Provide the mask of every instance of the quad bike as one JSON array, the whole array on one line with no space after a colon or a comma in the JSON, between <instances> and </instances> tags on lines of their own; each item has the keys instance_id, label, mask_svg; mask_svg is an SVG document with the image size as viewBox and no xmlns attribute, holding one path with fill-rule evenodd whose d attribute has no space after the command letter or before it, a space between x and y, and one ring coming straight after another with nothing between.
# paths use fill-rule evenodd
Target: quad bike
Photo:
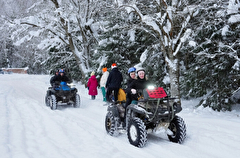
<instances>
[{"instance_id":1,"label":"quad bike","mask_svg":"<svg viewBox=\"0 0 240 158\"><path fill-rule=\"evenodd\" d=\"M119 131L125 129L127 132L128 139L131 144L138 147L144 147L147 141L147 134L159 130L165 130L170 141L181 144L184 140L186 136L186 126L182 118L176 115L178 113L182 110L181 105L173 101L176 99L168 97L166 93L162 87L158 87L156 88L148 88L142 91L143 98L138 100L136 104L133 104L133 102L125 109L125 103L111 103L108 107L108 111L106 115L105 122L105 127L108 134L112 136L117 136L119 133Z\"/></svg>"},{"instance_id":2,"label":"quad bike","mask_svg":"<svg viewBox=\"0 0 240 158\"><path fill-rule=\"evenodd\" d=\"M56 83L53 87L49 87L46 94L45 99L46 106L48 106L53 110L57 109L57 107L59 104L64 105L73 105L73 107L78 108L80 107L80 97L78 93L77 95L77 90L74 86L73 84L67 84L66 82L62 82L59 84L60 83Z\"/></svg>"}]
</instances>

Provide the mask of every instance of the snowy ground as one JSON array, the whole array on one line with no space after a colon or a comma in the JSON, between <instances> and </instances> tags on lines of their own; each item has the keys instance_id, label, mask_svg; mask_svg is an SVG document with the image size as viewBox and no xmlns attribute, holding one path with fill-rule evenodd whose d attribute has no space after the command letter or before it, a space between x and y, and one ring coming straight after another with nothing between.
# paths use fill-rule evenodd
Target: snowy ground
<instances>
[{"instance_id":1,"label":"snowy ground","mask_svg":"<svg viewBox=\"0 0 240 158\"><path fill-rule=\"evenodd\" d=\"M87 90L81 85L77 85L81 99L81 107L76 109L72 107L61 107L54 111L45 106L44 99L46 91L49 85L50 76L42 75L22 75L14 74L8 75L0 75L0 131L1 135L0 140L0 157L5 158L106 158L138 158L142 157L153 158L216 158L235 158L240 156L240 110L238 109L231 112L216 112L206 108L195 108L197 101L183 101L183 110L179 115L184 119L187 126L187 137L182 145L170 142L164 133L148 135L148 144L143 148L138 148L129 144L126 133L122 133L119 137L112 137L106 134L104 123L107 107L103 105L101 93L98 95L96 100L90 100L90 96L87 94Z\"/></svg>"}]
</instances>

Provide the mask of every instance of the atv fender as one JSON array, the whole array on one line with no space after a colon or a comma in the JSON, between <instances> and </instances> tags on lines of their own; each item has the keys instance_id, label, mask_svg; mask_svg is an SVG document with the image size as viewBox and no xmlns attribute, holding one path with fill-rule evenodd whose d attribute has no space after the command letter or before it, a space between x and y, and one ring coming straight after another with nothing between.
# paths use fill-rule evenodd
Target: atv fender
<instances>
[{"instance_id":1,"label":"atv fender","mask_svg":"<svg viewBox=\"0 0 240 158\"><path fill-rule=\"evenodd\" d=\"M182 109L181 104L179 104L175 102L174 104L173 102L173 106L175 113L180 113L178 112L182 111Z\"/></svg>"},{"instance_id":2,"label":"atv fender","mask_svg":"<svg viewBox=\"0 0 240 158\"><path fill-rule=\"evenodd\" d=\"M77 93L79 91L75 88L72 88L70 89L72 93Z\"/></svg>"},{"instance_id":3,"label":"atv fender","mask_svg":"<svg viewBox=\"0 0 240 158\"><path fill-rule=\"evenodd\" d=\"M182 109L182 108L180 104L177 104L177 108L176 112L178 113L183 110Z\"/></svg>"},{"instance_id":4,"label":"atv fender","mask_svg":"<svg viewBox=\"0 0 240 158\"><path fill-rule=\"evenodd\" d=\"M127 111L130 110L139 114L146 115L148 112L144 109L143 108L138 106L139 105L134 104L130 104L127 108Z\"/></svg>"},{"instance_id":5,"label":"atv fender","mask_svg":"<svg viewBox=\"0 0 240 158\"><path fill-rule=\"evenodd\" d=\"M51 96L49 95L53 94L52 89L48 89L50 90L47 90L47 96Z\"/></svg>"},{"instance_id":6,"label":"atv fender","mask_svg":"<svg viewBox=\"0 0 240 158\"><path fill-rule=\"evenodd\" d=\"M119 117L119 112L117 106L113 104L111 104L110 106L109 104L107 111L111 111L112 112L114 117Z\"/></svg>"},{"instance_id":7,"label":"atv fender","mask_svg":"<svg viewBox=\"0 0 240 158\"><path fill-rule=\"evenodd\" d=\"M126 120L126 127L130 126L129 125L129 120L130 122L132 115L131 117L132 113L143 115L147 117L148 117L148 113L149 114L145 109L141 107L136 104L131 104L128 106L127 107L126 111L127 109Z\"/></svg>"}]
</instances>

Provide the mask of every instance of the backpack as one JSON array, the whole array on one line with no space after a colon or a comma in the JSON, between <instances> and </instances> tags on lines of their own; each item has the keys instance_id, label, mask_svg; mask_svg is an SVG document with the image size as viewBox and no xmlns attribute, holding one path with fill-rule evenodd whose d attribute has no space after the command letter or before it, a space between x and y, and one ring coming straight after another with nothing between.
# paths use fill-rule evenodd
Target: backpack
<instances>
[{"instance_id":1,"label":"backpack","mask_svg":"<svg viewBox=\"0 0 240 158\"><path fill-rule=\"evenodd\" d=\"M118 101L123 102L121 101L126 101L126 95L125 91L121 88L120 87L118 94Z\"/></svg>"}]
</instances>

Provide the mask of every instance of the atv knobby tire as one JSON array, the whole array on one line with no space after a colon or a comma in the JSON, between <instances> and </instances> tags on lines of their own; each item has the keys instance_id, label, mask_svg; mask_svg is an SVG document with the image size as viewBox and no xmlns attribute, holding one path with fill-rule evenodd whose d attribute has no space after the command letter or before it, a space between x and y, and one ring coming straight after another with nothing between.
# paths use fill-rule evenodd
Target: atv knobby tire
<instances>
[{"instance_id":1,"label":"atv knobby tire","mask_svg":"<svg viewBox=\"0 0 240 158\"><path fill-rule=\"evenodd\" d=\"M50 107L48 106L50 106L50 101L49 103L50 99L49 101L50 97L46 94L45 98L45 102L46 106Z\"/></svg>"},{"instance_id":2,"label":"atv knobby tire","mask_svg":"<svg viewBox=\"0 0 240 158\"><path fill-rule=\"evenodd\" d=\"M173 133L173 135L168 135L169 140L173 142L181 144L182 142L183 144L183 142L186 137L186 126L183 119L181 117L177 116L176 115L170 123L169 127L168 127Z\"/></svg>"},{"instance_id":3,"label":"atv knobby tire","mask_svg":"<svg viewBox=\"0 0 240 158\"><path fill-rule=\"evenodd\" d=\"M119 134L118 127L118 118L114 117L114 116L110 110L106 115L105 122L105 128L108 134L112 136L117 136Z\"/></svg>"},{"instance_id":4,"label":"atv knobby tire","mask_svg":"<svg viewBox=\"0 0 240 158\"><path fill-rule=\"evenodd\" d=\"M146 127L143 122L140 118L135 117L131 119L128 126L127 131L128 139L130 143L131 144L137 147L144 147L147 141L147 134Z\"/></svg>"},{"instance_id":5,"label":"atv knobby tire","mask_svg":"<svg viewBox=\"0 0 240 158\"><path fill-rule=\"evenodd\" d=\"M56 110L57 108L57 103L56 96L55 95L52 95L48 96L48 99L49 105L52 110Z\"/></svg>"},{"instance_id":6,"label":"atv knobby tire","mask_svg":"<svg viewBox=\"0 0 240 158\"><path fill-rule=\"evenodd\" d=\"M73 106L76 108L79 108L80 106L80 98L79 94L76 94L74 100Z\"/></svg>"}]
</instances>

